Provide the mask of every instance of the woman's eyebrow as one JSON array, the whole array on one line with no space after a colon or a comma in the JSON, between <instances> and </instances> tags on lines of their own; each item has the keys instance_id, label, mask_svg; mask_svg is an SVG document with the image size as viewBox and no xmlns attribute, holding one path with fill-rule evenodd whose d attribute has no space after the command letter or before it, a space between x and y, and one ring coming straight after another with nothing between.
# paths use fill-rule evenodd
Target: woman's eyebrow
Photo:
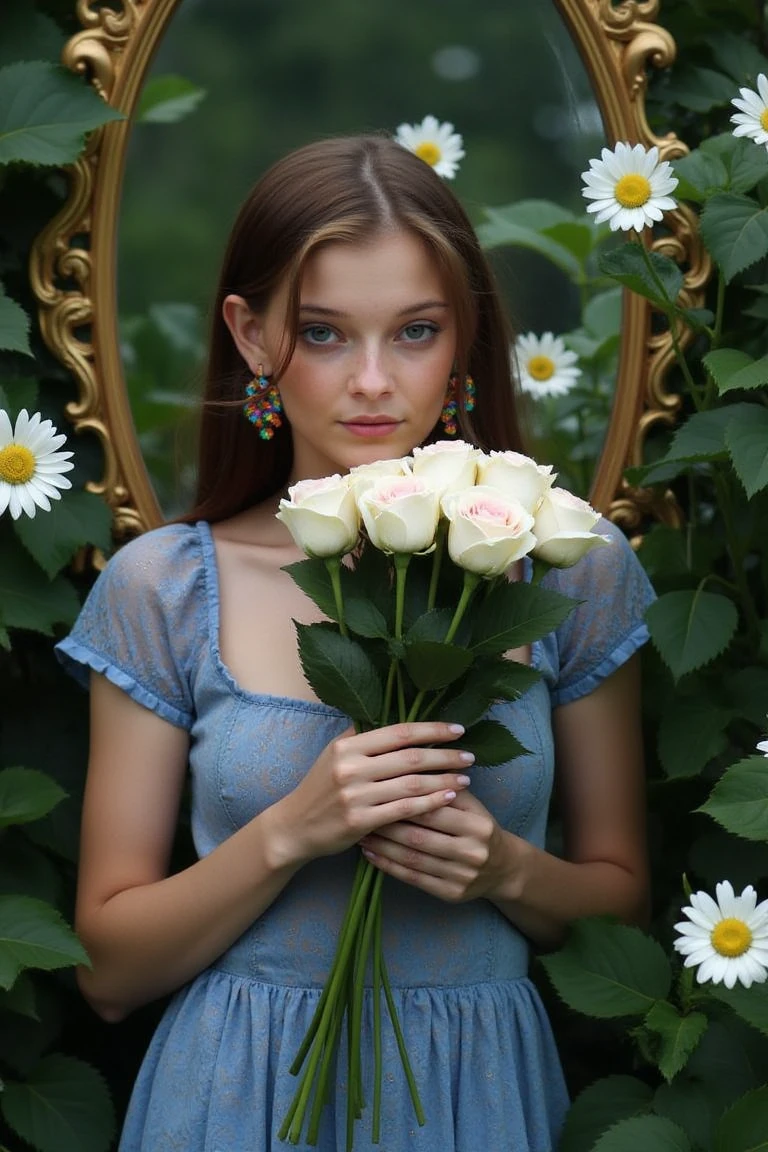
<instances>
[{"instance_id":1,"label":"woman's eyebrow","mask_svg":"<svg viewBox=\"0 0 768 1152\"><path fill-rule=\"evenodd\" d=\"M300 312L343 319L349 318L349 314L343 311L308 302L300 304ZM449 305L446 301L436 300L425 300L406 307L398 311L397 316L404 316L434 308L448 309Z\"/></svg>"}]
</instances>

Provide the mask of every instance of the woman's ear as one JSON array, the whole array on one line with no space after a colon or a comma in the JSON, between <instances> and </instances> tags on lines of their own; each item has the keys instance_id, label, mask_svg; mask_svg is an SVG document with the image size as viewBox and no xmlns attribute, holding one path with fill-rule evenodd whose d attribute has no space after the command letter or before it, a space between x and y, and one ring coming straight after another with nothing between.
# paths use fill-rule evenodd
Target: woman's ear
<instances>
[{"instance_id":1,"label":"woman's ear","mask_svg":"<svg viewBox=\"0 0 768 1152\"><path fill-rule=\"evenodd\" d=\"M225 297L222 306L222 316L231 334L238 351L249 367L254 376L258 374L259 369L268 376L273 373L273 364L264 343L263 317L253 312L243 297L232 294Z\"/></svg>"}]
</instances>

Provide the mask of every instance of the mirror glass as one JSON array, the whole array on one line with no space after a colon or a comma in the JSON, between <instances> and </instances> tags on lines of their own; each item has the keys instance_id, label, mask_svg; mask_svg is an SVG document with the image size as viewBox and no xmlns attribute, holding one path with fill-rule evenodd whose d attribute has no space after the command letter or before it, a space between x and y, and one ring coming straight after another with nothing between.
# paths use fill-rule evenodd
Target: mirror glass
<instances>
[{"instance_id":1,"label":"mirror glass","mask_svg":"<svg viewBox=\"0 0 768 1152\"><path fill-rule=\"evenodd\" d=\"M204 93L177 97L193 109L175 123L173 103L158 104L131 132L119 217L118 295L121 350L136 432L164 516L172 516L190 503L193 488L195 423L208 308L226 238L241 200L265 168L288 150L321 136L362 131L394 131L401 122L417 123L428 113L451 122L463 137L466 154L452 185L476 225L488 224L486 210L541 198L583 216L579 175L604 143L604 133L588 76L553 0L528 5L499 0L471 6L464 0L392 0L386 5L351 4L348 0L268 0L246 5L237 0L182 0L170 21L144 82L144 106L166 77L180 77ZM517 331L561 334L580 326L582 299L568 276L530 248L505 243L490 250ZM584 405L569 396L526 401L527 419L540 459L556 462L563 483L586 495L611 402L610 390L599 385L592 428L584 425ZM601 322L618 330L618 300L607 300Z\"/></svg>"}]
</instances>

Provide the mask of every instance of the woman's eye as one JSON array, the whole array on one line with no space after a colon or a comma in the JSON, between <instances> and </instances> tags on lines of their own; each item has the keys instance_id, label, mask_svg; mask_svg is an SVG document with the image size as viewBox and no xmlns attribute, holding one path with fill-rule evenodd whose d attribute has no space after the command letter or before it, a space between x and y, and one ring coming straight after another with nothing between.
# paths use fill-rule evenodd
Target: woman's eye
<instances>
[{"instance_id":1,"label":"woman's eye","mask_svg":"<svg viewBox=\"0 0 768 1152\"><path fill-rule=\"evenodd\" d=\"M414 323L407 326L402 330L402 334L406 341L411 342L423 342L431 339L438 331L436 324L420 323Z\"/></svg>"},{"instance_id":2,"label":"woman's eye","mask_svg":"<svg viewBox=\"0 0 768 1152\"><path fill-rule=\"evenodd\" d=\"M336 334L332 328L326 325L317 324L315 325L310 325L302 329L302 337L311 344L324 345L335 342Z\"/></svg>"}]
</instances>

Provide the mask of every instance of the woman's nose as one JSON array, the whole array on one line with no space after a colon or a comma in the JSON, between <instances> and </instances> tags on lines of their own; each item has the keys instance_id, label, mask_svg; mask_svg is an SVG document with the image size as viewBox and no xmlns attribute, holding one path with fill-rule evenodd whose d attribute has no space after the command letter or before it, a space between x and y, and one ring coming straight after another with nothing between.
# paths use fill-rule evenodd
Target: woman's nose
<instances>
[{"instance_id":1,"label":"woman's nose","mask_svg":"<svg viewBox=\"0 0 768 1152\"><path fill-rule=\"evenodd\" d=\"M353 390L370 395L379 395L391 391L392 385L385 357L380 349L373 349L362 352L355 367L351 383Z\"/></svg>"}]
</instances>

